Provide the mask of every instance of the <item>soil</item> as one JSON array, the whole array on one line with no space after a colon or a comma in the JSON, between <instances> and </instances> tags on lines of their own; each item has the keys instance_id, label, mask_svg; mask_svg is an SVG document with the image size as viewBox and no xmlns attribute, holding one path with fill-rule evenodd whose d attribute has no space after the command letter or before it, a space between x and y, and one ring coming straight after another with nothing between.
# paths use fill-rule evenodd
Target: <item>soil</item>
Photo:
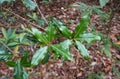
<instances>
[{"instance_id":1,"label":"soil","mask_svg":"<svg viewBox=\"0 0 120 79\"><path fill-rule=\"evenodd\" d=\"M96 42L94 43L93 43L89 49L88 49L90 53L90 60L88 61L83 58L79 53L79 52L76 48L72 46L71 48L71 52L73 56L75 61L74 62L68 61L67 61L63 63L61 59L55 60L50 59L48 63L44 65L45 64L40 64L32 69L26 68L26 69L30 75L30 79L86 79L94 74L100 74L100 75L104 74L104 79L120 79L117 75L113 73L112 66L115 65L120 71L120 64L117 62L113 60L115 59L120 60L120 49L117 48L112 46L110 50L112 54L112 58L107 57L106 55L102 53L100 49L103 45L102 41L101 43ZM37 0L38 4L41 10L41 11L45 17L45 18L49 19L49 17L55 17L63 21L68 28L72 31L73 31L79 22L81 18L81 14L79 10L75 10L77 9L74 7L70 7L69 8L70 4L75 4L75 3L80 1L85 3L89 5L99 5L98 0L92 0L94 1L86 0L54 0L51 2L47 4L45 4L41 1ZM114 18L112 20L111 26L103 25L101 21L100 20L99 16L95 14L91 15L91 24L95 26L96 31L103 33L109 36L112 42L114 43L120 40L116 37L120 36L120 14L119 12L115 12ZM8 2L7 4L1 7L8 8L10 8L12 11L28 20L30 18L26 16L26 11L28 12L32 12L28 9L24 7L20 0L10 4ZM6 29L10 27L12 28L21 29L21 24L29 25L28 23L17 17L12 14L8 15L16 20L13 22L7 21L6 23L2 20L6 18L0 18L0 28L3 27L7 28ZM13 68L9 67L2 62L0 62L0 79L13 79ZM107 8L111 5L107 5L107 6L102 9L109 12L109 8ZM109 32L105 32L105 27L109 28ZM41 17L38 11L35 11L39 17ZM0 37L2 37L2 33L0 31ZM74 23L70 23L71 20ZM91 31L91 29L89 28L87 29Z\"/></svg>"}]
</instances>

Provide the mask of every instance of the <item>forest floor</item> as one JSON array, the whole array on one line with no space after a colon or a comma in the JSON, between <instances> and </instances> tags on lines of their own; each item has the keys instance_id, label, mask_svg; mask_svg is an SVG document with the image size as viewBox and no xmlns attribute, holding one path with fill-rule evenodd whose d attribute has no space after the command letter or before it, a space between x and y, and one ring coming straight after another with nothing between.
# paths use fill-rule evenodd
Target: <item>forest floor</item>
<instances>
[{"instance_id":1,"label":"forest floor","mask_svg":"<svg viewBox=\"0 0 120 79\"><path fill-rule=\"evenodd\" d=\"M112 55L112 58L107 57L106 55L102 53L101 48L103 43L100 43L96 42L92 44L88 50L89 50L91 58L89 61L85 60L74 47L71 47L71 53L72 53L75 60L74 62L68 61L67 61L63 63L61 59L55 60L50 59L48 63L44 65L42 64L40 64L32 69L28 70L28 72L30 75L30 79L87 79L89 76L89 79L102 79L103 76L103 79L120 79L120 74L118 75L114 73L113 68L116 67L119 71L120 69L120 61L119 63L120 57L120 49L116 48L111 45L110 51ZM80 1L84 2L89 5L99 5L98 2L94 2L97 0L90 1L86 0L54 0L48 4L45 4L40 1L39 0L39 5L42 12L46 18L51 17L55 17L63 21L65 24L70 30L74 30L77 24L78 24L81 17L81 14L79 10L75 10L77 9L74 7L69 7L70 4L75 4L75 3ZM112 25L109 27L108 25L109 30L110 31L105 33L105 29L103 28L107 27L101 23L99 16L94 14L92 15L91 16L91 24L95 26L96 31L97 31L106 35L110 36L111 42L115 43L115 42L119 41L117 37L120 36L120 13L118 12L116 12L114 17L112 20ZM27 12L31 12L26 8L24 7L22 3L16 1L15 4L7 4L3 7L8 8L9 6L12 10L12 11L21 16L27 19L29 18L25 15L26 10ZM24 24L29 25L24 21L17 17L13 15L10 16L16 20L13 22L9 22L9 21L5 23L3 22L3 18L0 18L0 28L3 27L7 28L11 27L12 28L21 29L21 24ZM0 79L13 79L13 68L7 66L2 62L0 62ZM104 10L109 11L107 10L109 6L109 5L105 7ZM2 37L2 33L0 31L0 37ZM98 76L95 78L93 78L93 76ZM39 12L37 12L37 13L40 17ZM88 30L91 30L89 27ZM72 23L69 22L72 21Z\"/></svg>"}]
</instances>

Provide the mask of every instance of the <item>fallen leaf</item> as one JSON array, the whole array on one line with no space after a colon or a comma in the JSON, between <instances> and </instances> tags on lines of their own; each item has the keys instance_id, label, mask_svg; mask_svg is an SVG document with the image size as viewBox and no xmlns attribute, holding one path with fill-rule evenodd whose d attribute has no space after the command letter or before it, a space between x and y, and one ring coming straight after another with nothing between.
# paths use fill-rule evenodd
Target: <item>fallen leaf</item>
<instances>
[{"instance_id":1,"label":"fallen leaf","mask_svg":"<svg viewBox=\"0 0 120 79\"><path fill-rule=\"evenodd\" d=\"M105 68L105 72L107 72L111 70L113 68L109 65Z\"/></svg>"},{"instance_id":2,"label":"fallen leaf","mask_svg":"<svg viewBox=\"0 0 120 79\"><path fill-rule=\"evenodd\" d=\"M120 45L120 41L116 42L115 43L115 44Z\"/></svg>"}]
</instances>

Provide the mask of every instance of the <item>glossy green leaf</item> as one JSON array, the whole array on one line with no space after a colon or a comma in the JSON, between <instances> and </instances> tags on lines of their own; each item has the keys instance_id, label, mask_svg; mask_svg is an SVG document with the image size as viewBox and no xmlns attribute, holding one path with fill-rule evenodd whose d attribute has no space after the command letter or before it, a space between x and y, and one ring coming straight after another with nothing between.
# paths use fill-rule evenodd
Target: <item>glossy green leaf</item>
<instances>
[{"instance_id":1,"label":"glossy green leaf","mask_svg":"<svg viewBox=\"0 0 120 79\"><path fill-rule=\"evenodd\" d=\"M8 39L14 39L18 36L15 34L16 30L17 29L11 29L10 27L7 31L7 35Z\"/></svg>"},{"instance_id":2,"label":"glossy green leaf","mask_svg":"<svg viewBox=\"0 0 120 79\"><path fill-rule=\"evenodd\" d=\"M81 55L86 59L88 60L90 57L88 51L83 44L82 45L79 41L75 41L77 49L79 50Z\"/></svg>"},{"instance_id":3,"label":"glossy green leaf","mask_svg":"<svg viewBox=\"0 0 120 79\"><path fill-rule=\"evenodd\" d=\"M50 55L50 53L46 53L44 59L42 60L42 64L46 64L48 62Z\"/></svg>"},{"instance_id":4,"label":"glossy green leaf","mask_svg":"<svg viewBox=\"0 0 120 79\"><path fill-rule=\"evenodd\" d=\"M41 26L45 24L46 22L42 19L38 19L37 22L37 24Z\"/></svg>"},{"instance_id":5,"label":"glossy green leaf","mask_svg":"<svg viewBox=\"0 0 120 79\"><path fill-rule=\"evenodd\" d=\"M101 8L102 6L102 8L110 1L108 0L99 0Z\"/></svg>"},{"instance_id":6,"label":"glossy green leaf","mask_svg":"<svg viewBox=\"0 0 120 79\"><path fill-rule=\"evenodd\" d=\"M37 21L38 19L37 14L35 13L31 13L33 14L28 14L26 15L32 19L32 20Z\"/></svg>"},{"instance_id":7,"label":"glossy green leaf","mask_svg":"<svg viewBox=\"0 0 120 79\"><path fill-rule=\"evenodd\" d=\"M53 25L54 24L49 24L47 28L46 29L46 38L47 38L49 42L53 40L55 36L56 33L55 28Z\"/></svg>"},{"instance_id":8,"label":"glossy green leaf","mask_svg":"<svg viewBox=\"0 0 120 79\"><path fill-rule=\"evenodd\" d=\"M1 50L0 51L0 60L5 60L12 57L12 54L6 53L5 51Z\"/></svg>"},{"instance_id":9,"label":"glossy green leaf","mask_svg":"<svg viewBox=\"0 0 120 79\"><path fill-rule=\"evenodd\" d=\"M110 38L107 36L103 34L99 33L99 34L101 37L103 42L103 46L102 47L101 52L105 54L109 57L111 58L112 56L111 51L110 53L111 42Z\"/></svg>"},{"instance_id":10,"label":"glossy green leaf","mask_svg":"<svg viewBox=\"0 0 120 79\"><path fill-rule=\"evenodd\" d=\"M24 55L22 57L20 63L21 61L22 66L26 67L30 67L31 66L31 62L32 61L28 60L29 52L24 52Z\"/></svg>"},{"instance_id":11,"label":"glossy green leaf","mask_svg":"<svg viewBox=\"0 0 120 79\"><path fill-rule=\"evenodd\" d=\"M87 27L89 24L90 17L90 13L88 12L86 12L83 16L81 20L80 19L80 23L76 28L73 34L74 39L75 38L79 37L79 35L83 33L85 30L86 32Z\"/></svg>"},{"instance_id":12,"label":"glossy green leaf","mask_svg":"<svg viewBox=\"0 0 120 79\"><path fill-rule=\"evenodd\" d=\"M27 45L31 45L30 44L28 40L25 35L28 33L22 33L20 34L19 35L17 38L19 40L19 44Z\"/></svg>"},{"instance_id":13,"label":"glossy green leaf","mask_svg":"<svg viewBox=\"0 0 120 79\"><path fill-rule=\"evenodd\" d=\"M20 61L16 61L16 64L14 68L14 78L17 79L29 79L29 75L27 73L23 68L21 65Z\"/></svg>"},{"instance_id":14,"label":"glossy green leaf","mask_svg":"<svg viewBox=\"0 0 120 79\"><path fill-rule=\"evenodd\" d=\"M84 3L82 2L77 2L78 5L80 5L76 8L82 12L84 12L89 9L90 9L90 7ZM74 6L74 5L73 4L73 6Z\"/></svg>"},{"instance_id":15,"label":"glossy green leaf","mask_svg":"<svg viewBox=\"0 0 120 79\"><path fill-rule=\"evenodd\" d=\"M21 27L23 30L24 31L32 34L32 31L30 29L26 28L26 26L22 24L21 23Z\"/></svg>"},{"instance_id":16,"label":"glossy green leaf","mask_svg":"<svg viewBox=\"0 0 120 79\"><path fill-rule=\"evenodd\" d=\"M31 65L34 66L38 65L45 57L46 53L48 53L48 47L46 46L44 47L42 47L36 51L32 58Z\"/></svg>"},{"instance_id":17,"label":"glossy green leaf","mask_svg":"<svg viewBox=\"0 0 120 79\"><path fill-rule=\"evenodd\" d=\"M42 33L42 32L35 28L32 28L32 32L35 38L35 39L44 44L47 44L49 42L46 37L45 34Z\"/></svg>"},{"instance_id":18,"label":"glossy green leaf","mask_svg":"<svg viewBox=\"0 0 120 79\"><path fill-rule=\"evenodd\" d=\"M53 22L54 24L60 31L65 37L70 38L71 38L71 33L69 29L60 21L55 18L53 18Z\"/></svg>"},{"instance_id":19,"label":"glossy green leaf","mask_svg":"<svg viewBox=\"0 0 120 79\"><path fill-rule=\"evenodd\" d=\"M55 52L55 55L60 55L57 57L61 56L63 60L63 61L68 60L74 61L73 60L73 58L71 54L70 53L70 49L69 51L70 47L71 43L72 45L72 41L70 40L66 40L60 43L61 44L51 45L52 50Z\"/></svg>"},{"instance_id":20,"label":"glossy green leaf","mask_svg":"<svg viewBox=\"0 0 120 79\"><path fill-rule=\"evenodd\" d=\"M6 40L5 38L0 38L0 42Z\"/></svg>"},{"instance_id":21,"label":"glossy green leaf","mask_svg":"<svg viewBox=\"0 0 120 79\"><path fill-rule=\"evenodd\" d=\"M18 45L18 43L13 41L14 42L12 42L6 45L9 46L14 46Z\"/></svg>"},{"instance_id":22,"label":"glossy green leaf","mask_svg":"<svg viewBox=\"0 0 120 79\"><path fill-rule=\"evenodd\" d=\"M101 6L94 6L96 5L89 6L84 3L80 2L77 3L81 6L76 7L78 8L78 11L79 9L81 13L83 13L87 11L90 11L97 14L99 17L100 15L100 18L104 21L108 20L109 18L109 14L105 13L104 11L100 10ZM102 0L104 2L105 1L106 2L108 0ZM74 5L73 4L73 6L74 6ZM100 1L100 0L99 0L99 1Z\"/></svg>"},{"instance_id":23,"label":"glossy green leaf","mask_svg":"<svg viewBox=\"0 0 120 79\"><path fill-rule=\"evenodd\" d=\"M43 43L44 44L48 44L48 40L43 33L41 34L37 34L37 33L33 36L37 37L38 41Z\"/></svg>"},{"instance_id":24,"label":"glossy green leaf","mask_svg":"<svg viewBox=\"0 0 120 79\"><path fill-rule=\"evenodd\" d=\"M29 75L25 70L24 68L23 70L23 79L29 79Z\"/></svg>"},{"instance_id":25,"label":"glossy green leaf","mask_svg":"<svg viewBox=\"0 0 120 79\"><path fill-rule=\"evenodd\" d=\"M28 33L26 33L24 38L25 38L30 41L37 43L39 41L40 43L40 40L37 39L40 38L35 36L34 37L35 33L41 34L41 30L40 32L39 30L35 28L33 28L29 29L24 27L26 26L22 25L21 26L23 30L24 31ZM24 39L20 39L20 43L21 41L22 40ZM23 43L23 42L22 41L22 43Z\"/></svg>"},{"instance_id":26,"label":"glossy green leaf","mask_svg":"<svg viewBox=\"0 0 120 79\"><path fill-rule=\"evenodd\" d=\"M5 64L11 67L14 67L16 63L15 61L8 61L6 62L5 63Z\"/></svg>"},{"instance_id":27,"label":"glossy green leaf","mask_svg":"<svg viewBox=\"0 0 120 79\"><path fill-rule=\"evenodd\" d=\"M5 2L11 2L16 0L0 0L0 4L1 4Z\"/></svg>"},{"instance_id":28,"label":"glossy green leaf","mask_svg":"<svg viewBox=\"0 0 120 79\"><path fill-rule=\"evenodd\" d=\"M97 14L99 17L100 15L100 18L104 21L108 20L109 18L109 14L108 14L105 12L97 8L93 7L92 8L93 12Z\"/></svg>"},{"instance_id":29,"label":"glossy green leaf","mask_svg":"<svg viewBox=\"0 0 120 79\"><path fill-rule=\"evenodd\" d=\"M23 4L28 8L30 8L30 10L34 10L36 7L36 3L31 0L22 0Z\"/></svg>"},{"instance_id":30,"label":"glossy green leaf","mask_svg":"<svg viewBox=\"0 0 120 79\"><path fill-rule=\"evenodd\" d=\"M17 61L15 66L14 69L14 78L17 79L23 79L23 69L19 61Z\"/></svg>"},{"instance_id":31,"label":"glossy green leaf","mask_svg":"<svg viewBox=\"0 0 120 79\"><path fill-rule=\"evenodd\" d=\"M31 27L31 33L34 34L36 33L41 34L42 32L38 30L38 29L33 27L32 29Z\"/></svg>"},{"instance_id":32,"label":"glossy green leaf","mask_svg":"<svg viewBox=\"0 0 120 79\"><path fill-rule=\"evenodd\" d=\"M103 53L104 53L109 57L110 57L111 59L112 55L110 51L110 44L109 43L105 43L103 47L102 48Z\"/></svg>"},{"instance_id":33,"label":"glossy green leaf","mask_svg":"<svg viewBox=\"0 0 120 79\"><path fill-rule=\"evenodd\" d=\"M23 40L25 37L26 33L23 33L19 34L18 38L20 42L23 42Z\"/></svg>"},{"instance_id":34,"label":"glossy green leaf","mask_svg":"<svg viewBox=\"0 0 120 79\"><path fill-rule=\"evenodd\" d=\"M101 37L92 33L83 33L85 34L81 34L78 39L77 37L76 39L83 42L84 42L84 41L88 43L92 43L94 41L100 41L101 39Z\"/></svg>"},{"instance_id":35,"label":"glossy green leaf","mask_svg":"<svg viewBox=\"0 0 120 79\"><path fill-rule=\"evenodd\" d=\"M43 3L46 4L50 3L52 0L43 0Z\"/></svg>"},{"instance_id":36,"label":"glossy green leaf","mask_svg":"<svg viewBox=\"0 0 120 79\"><path fill-rule=\"evenodd\" d=\"M4 38L8 39L7 38L7 33L5 29L3 27L2 30L1 30L3 34Z\"/></svg>"}]
</instances>

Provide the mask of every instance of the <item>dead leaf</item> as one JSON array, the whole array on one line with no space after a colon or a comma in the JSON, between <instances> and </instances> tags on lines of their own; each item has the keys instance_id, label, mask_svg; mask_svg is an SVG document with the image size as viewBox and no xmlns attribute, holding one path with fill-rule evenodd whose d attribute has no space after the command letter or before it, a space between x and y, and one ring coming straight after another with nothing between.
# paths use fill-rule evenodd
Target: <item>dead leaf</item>
<instances>
[{"instance_id":1,"label":"dead leaf","mask_svg":"<svg viewBox=\"0 0 120 79\"><path fill-rule=\"evenodd\" d=\"M120 45L120 41L114 43L117 45Z\"/></svg>"}]
</instances>

